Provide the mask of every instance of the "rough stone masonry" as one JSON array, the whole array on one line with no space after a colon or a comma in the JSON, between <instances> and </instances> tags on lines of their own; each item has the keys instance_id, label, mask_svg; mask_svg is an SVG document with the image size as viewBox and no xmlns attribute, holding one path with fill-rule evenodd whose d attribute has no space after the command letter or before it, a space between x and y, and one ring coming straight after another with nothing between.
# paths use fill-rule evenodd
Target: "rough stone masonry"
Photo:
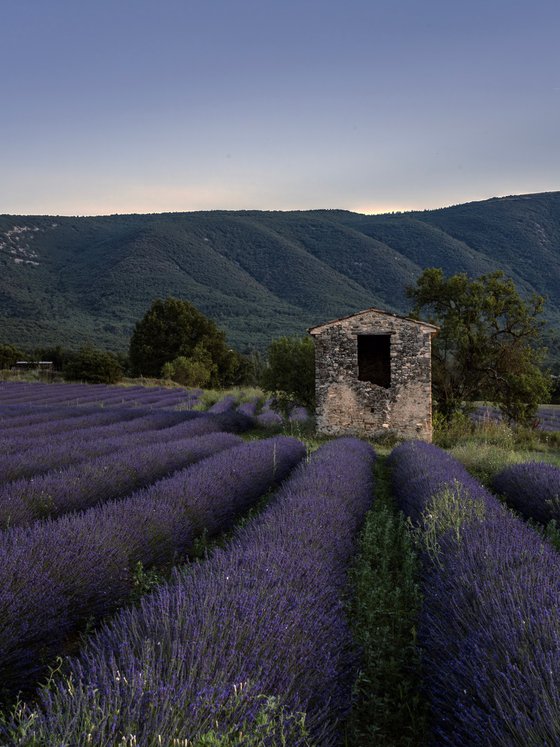
<instances>
[{"instance_id":1,"label":"rough stone masonry","mask_svg":"<svg viewBox=\"0 0 560 747\"><path fill-rule=\"evenodd\" d=\"M437 326L371 308L361 312L316 326L309 330L315 341L317 427L319 432L330 435L354 435L373 437L391 431L406 438L432 439L431 350L431 338L437 331Z\"/></svg>"}]
</instances>

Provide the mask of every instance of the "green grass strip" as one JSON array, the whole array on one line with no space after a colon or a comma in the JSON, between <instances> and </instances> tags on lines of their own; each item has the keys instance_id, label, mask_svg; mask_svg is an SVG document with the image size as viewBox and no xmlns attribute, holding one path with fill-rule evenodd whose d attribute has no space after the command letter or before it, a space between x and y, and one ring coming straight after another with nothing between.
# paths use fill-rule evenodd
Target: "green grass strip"
<instances>
[{"instance_id":1,"label":"green grass strip","mask_svg":"<svg viewBox=\"0 0 560 747\"><path fill-rule=\"evenodd\" d=\"M355 638L362 649L362 665L355 685L353 707L347 727L346 745L356 747L369 745L399 747L423 744L425 740L426 706L419 692L420 674L420 658L415 642L417 620L421 603L418 581L418 562L414 548L414 541L402 514L396 512L390 492L388 473L384 458L379 458L376 467L376 502L367 515L360 539L358 555L350 577L352 597L349 603L350 619Z\"/></svg>"}]
</instances>

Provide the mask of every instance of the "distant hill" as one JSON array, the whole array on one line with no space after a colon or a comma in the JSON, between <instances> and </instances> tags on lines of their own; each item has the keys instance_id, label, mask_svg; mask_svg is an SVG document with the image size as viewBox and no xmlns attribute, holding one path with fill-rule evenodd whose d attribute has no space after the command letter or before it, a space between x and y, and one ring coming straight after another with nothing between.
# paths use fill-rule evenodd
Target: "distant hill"
<instances>
[{"instance_id":1,"label":"distant hill","mask_svg":"<svg viewBox=\"0 0 560 747\"><path fill-rule=\"evenodd\" d=\"M437 210L380 215L367 215L335 210L278 212L274 211L221 211L92 217L0 216L0 340L28 347L56 344L76 348L87 342L117 351L125 351L133 326L155 298L170 295L189 300L226 330L231 344L241 350L262 349L276 336L303 333L308 326L373 306L404 313L410 309L404 291L425 267L440 266L448 273L463 271L473 276L500 268L513 278L522 294L536 291L548 297L547 314L553 322L560 320L560 192L495 198Z\"/></svg>"}]
</instances>

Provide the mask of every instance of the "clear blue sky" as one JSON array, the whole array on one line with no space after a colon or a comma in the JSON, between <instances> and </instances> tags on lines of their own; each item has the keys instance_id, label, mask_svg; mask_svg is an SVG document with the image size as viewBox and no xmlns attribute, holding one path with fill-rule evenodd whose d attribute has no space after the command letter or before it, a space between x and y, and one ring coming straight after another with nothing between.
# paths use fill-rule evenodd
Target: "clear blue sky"
<instances>
[{"instance_id":1,"label":"clear blue sky","mask_svg":"<svg viewBox=\"0 0 560 747\"><path fill-rule=\"evenodd\" d=\"M369 212L437 207L494 196L560 189L560 2L556 0L338 0L0 0L2 39L0 46L0 213L74 215L214 209L285 209L340 208Z\"/></svg>"}]
</instances>

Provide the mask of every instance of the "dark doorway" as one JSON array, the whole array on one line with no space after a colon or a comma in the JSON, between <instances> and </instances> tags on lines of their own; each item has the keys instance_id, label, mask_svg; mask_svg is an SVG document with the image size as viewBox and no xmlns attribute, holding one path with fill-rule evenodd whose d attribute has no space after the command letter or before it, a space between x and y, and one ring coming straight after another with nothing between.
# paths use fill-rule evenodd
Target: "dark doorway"
<instances>
[{"instance_id":1,"label":"dark doorway","mask_svg":"<svg viewBox=\"0 0 560 747\"><path fill-rule=\"evenodd\" d=\"M386 334L380 335L358 335L357 339L358 343L358 377L360 381L367 381L385 388L389 388L391 384L390 343L390 335Z\"/></svg>"}]
</instances>

